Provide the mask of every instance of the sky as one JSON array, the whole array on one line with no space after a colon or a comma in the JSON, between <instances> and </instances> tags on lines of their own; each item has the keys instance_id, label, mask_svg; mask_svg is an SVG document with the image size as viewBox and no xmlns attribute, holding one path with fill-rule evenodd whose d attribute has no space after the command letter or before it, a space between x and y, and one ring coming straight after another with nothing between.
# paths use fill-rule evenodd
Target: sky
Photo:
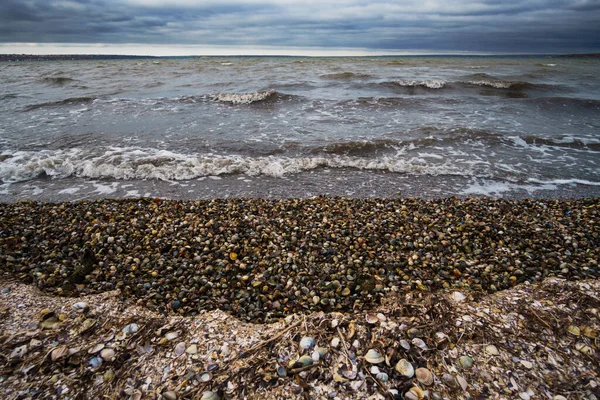
<instances>
[{"instance_id":1,"label":"sky","mask_svg":"<svg viewBox=\"0 0 600 400\"><path fill-rule=\"evenodd\" d=\"M63 53L174 55L240 54L341 55L451 53L567 53L600 52L600 0L367 0L0 0L0 53L56 54Z\"/></svg>"}]
</instances>

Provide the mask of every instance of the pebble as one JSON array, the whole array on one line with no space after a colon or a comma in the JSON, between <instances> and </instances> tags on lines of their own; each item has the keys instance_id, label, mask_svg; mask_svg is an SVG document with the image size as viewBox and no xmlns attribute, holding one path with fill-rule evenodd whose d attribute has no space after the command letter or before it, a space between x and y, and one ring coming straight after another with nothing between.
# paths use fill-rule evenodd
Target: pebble
<instances>
[{"instance_id":1,"label":"pebble","mask_svg":"<svg viewBox=\"0 0 600 400\"><path fill-rule=\"evenodd\" d=\"M0 243L0 253L7 271L24 281L32 280L41 290L64 295L92 294L117 289L127 298L142 299L152 310L190 315L202 310L221 309L247 321L263 322L306 310L352 312L364 310L380 302L392 288L434 290L446 287L458 289L464 288L495 292L545 277L561 275L570 280L600 277L600 268L593 261L597 256L593 238L599 230L597 219L598 199L535 201L451 198L431 201L415 199L353 199L319 197L307 199L223 199L172 202L143 199L55 204L24 203L3 205L0 226L11 226ZM47 266L57 264L57 256L65 248L74 249L61 272ZM510 264L499 260L496 253L508 243L512 254ZM452 298L464 302L462 293L454 289ZM10 232L36 232L31 235L11 236ZM106 274L93 273L101 263ZM243 296L237 296L240 287L246 288ZM292 276L288 272L292 266L297 269ZM439 233L431 227L445 227ZM297 249L292 259L290 249ZM26 262L25 255L36 262Z\"/></svg>"}]
</instances>

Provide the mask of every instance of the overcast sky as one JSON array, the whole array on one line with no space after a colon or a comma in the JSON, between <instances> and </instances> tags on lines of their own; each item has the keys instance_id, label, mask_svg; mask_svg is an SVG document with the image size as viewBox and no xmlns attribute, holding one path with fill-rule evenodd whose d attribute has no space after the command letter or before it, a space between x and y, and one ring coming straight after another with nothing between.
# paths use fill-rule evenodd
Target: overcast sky
<instances>
[{"instance_id":1,"label":"overcast sky","mask_svg":"<svg viewBox=\"0 0 600 400\"><path fill-rule=\"evenodd\" d=\"M36 53L67 52L156 54L160 55L245 53L282 54L322 53L347 54L402 52L568 53L577 52L600 52L600 0L402 0L396 1L370 0L0 0L0 52Z\"/></svg>"}]
</instances>

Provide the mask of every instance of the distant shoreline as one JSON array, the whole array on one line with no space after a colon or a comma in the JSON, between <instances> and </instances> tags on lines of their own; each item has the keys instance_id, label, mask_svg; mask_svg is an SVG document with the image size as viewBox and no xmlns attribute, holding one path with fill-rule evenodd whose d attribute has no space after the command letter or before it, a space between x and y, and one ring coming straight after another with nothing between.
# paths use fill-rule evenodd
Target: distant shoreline
<instances>
[{"instance_id":1,"label":"distant shoreline","mask_svg":"<svg viewBox=\"0 0 600 400\"><path fill-rule=\"evenodd\" d=\"M183 58L210 57L220 58L233 57L253 58L280 57L308 57L306 56L297 56L275 55L261 56L254 55L250 56L246 55L192 56L161 56L139 55L115 55L93 54L52 54L44 55L22 54L0 54L0 62L31 61L67 61L90 60L116 60L139 59L160 59ZM410 55L401 55L369 56L367 57L388 57L392 58L401 57L478 57L486 58L491 57L519 57L534 58L538 57L559 58L600 58L600 53L586 53L582 54L539 54L535 55L525 54L472 55L450 54Z\"/></svg>"}]
</instances>

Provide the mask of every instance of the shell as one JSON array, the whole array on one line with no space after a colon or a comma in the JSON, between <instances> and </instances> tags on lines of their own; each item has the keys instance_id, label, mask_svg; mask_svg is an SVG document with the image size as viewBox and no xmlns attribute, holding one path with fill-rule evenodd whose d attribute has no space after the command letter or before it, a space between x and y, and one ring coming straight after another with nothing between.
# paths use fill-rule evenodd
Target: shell
<instances>
[{"instance_id":1,"label":"shell","mask_svg":"<svg viewBox=\"0 0 600 400\"><path fill-rule=\"evenodd\" d=\"M451 299L457 302L460 302L466 299L466 297L463 293L456 291L451 294Z\"/></svg>"},{"instance_id":2,"label":"shell","mask_svg":"<svg viewBox=\"0 0 600 400\"><path fill-rule=\"evenodd\" d=\"M400 360L399 360L395 367L395 370L402 375L408 378L412 378L413 377L415 372L414 368L411 363L407 360L406 359L402 359Z\"/></svg>"},{"instance_id":3,"label":"shell","mask_svg":"<svg viewBox=\"0 0 600 400\"><path fill-rule=\"evenodd\" d=\"M412 344L419 348L423 350L428 350L428 348L426 344L422 339L418 338L415 338L412 340Z\"/></svg>"},{"instance_id":4,"label":"shell","mask_svg":"<svg viewBox=\"0 0 600 400\"><path fill-rule=\"evenodd\" d=\"M213 379L211 378L213 377L211 372L204 372L198 375L198 379L199 381L204 383L208 382Z\"/></svg>"},{"instance_id":5,"label":"shell","mask_svg":"<svg viewBox=\"0 0 600 400\"><path fill-rule=\"evenodd\" d=\"M389 379L388 374L384 372L381 372L377 374L376 375L377 380L381 381L382 382L387 382Z\"/></svg>"},{"instance_id":6,"label":"shell","mask_svg":"<svg viewBox=\"0 0 600 400\"><path fill-rule=\"evenodd\" d=\"M458 360L458 364L459 364L461 368L467 369L472 367L473 361L473 360L471 357L467 356L460 356Z\"/></svg>"},{"instance_id":7,"label":"shell","mask_svg":"<svg viewBox=\"0 0 600 400\"><path fill-rule=\"evenodd\" d=\"M425 396L425 394L422 389L421 389L416 386L413 386L409 391L405 393L404 398L408 400L422 400Z\"/></svg>"},{"instance_id":8,"label":"shell","mask_svg":"<svg viewBox=\"0 0 600 400\"><path fill-rule=\"evenodd\" d=\"M417 328L411 328L407 330L407 334L410 339L416 338L420 336L421 336L421 330Z\"/></svg>"},{"instance_id":9,"label":"shell","mask_svg":"<svg viewBox=\"0 0 600 400\"><path fill-rule=\"evenodd\" d=\"M465 378L460 375L459 374L456 378L457 381L461 387L463 391L467 391L466 390L468 386L468 383Z\"/></svg>"},{"instance_id":10,"label":"shell","mask_svg":"<svg viewBox=\"0 0 600 400\"><path fill-rule=\"evenodd\" d=\"M208 392L204 392L201 397L201 400L219 400L219 396L215 393L211 391L206 391Z\"/></svg>"},{"instance_id":11,"label":"shell","mask_svg":"<svg viewBox=\"0 0 600 400\"><path fill-rule=\"evenodd\" d=\"M97 356L90 359L91 360L87 363L94 368L96 368L102 365L102 358L99 356Z\"/></svg>"},{"instance_id":12,"label":"shell","mask_svg":"<svg viewBox=\"0 0 600 400\"><path fill-rule=\"evenodd\" d=\"M385 315L381 313L377 313L376 315L379 320L379 321L384 322L387 320L387 319Z\"/></svg>"},{"instance_id":13,"label":"shell","mask_svg":"<svg viewBox=\"0 0 600 400\"><path fill-rule=\"evenodd\" d=\"M410 346L409 342L403 339L402 338L399 342L400 346L404 348L406 350L410 350L411 346Z\"/></svg>"},{"instance_id":14,"label":"shell","mask_svg":"<svg viewBox=\"0 0 600 400\"><path fill-rule=\"evenodd\" d=\"M52 361L56 361L68 355L69 351L67 347L65 346L60 346L51 351L51 359Z\"/></svg>"},{"instance_id":15,"label":"shell","mask_svg":"<svg viewBox=\"0 0 600 400\"><path fill-rule=\"evenodd\" d=\"M84 320L81 326L78 331L79 334L82 334L88 331L93 328L96 324L96 320L92 319L87 319L85 320Z\"/></svg>"},{"instance_id":16,"label":"shell","mask_svg":"<svg viewBox=\"0 0 600 400\"><path fill-rule=\"evenodd\" d=\"M485 349L485 353L489 355L495 356L499 355L499 352L496 346L492 345L488 345Z\"/></svg>"},{"instance_id":17,"label":"shell","mask_svg":"<svg viewBox=\"0 0 600 400\"><path fill-rule=\"evenodd\" d=\"M100 353L100 357L105 361L109 362L115 359L115 351L111 348L104 348Z\"/></svg>"},{"instance_id":18,"label":"shell","mask_svg":"<svg viewBox=\"0 0 600 400\"><path fill-rule=\"evenodd\" d=\"M95 354L99 352L105 348L105 346L103 343L99 343L89 349L88 352L90 354Z\"/></svg>"},{"instance_id":19,"label":"shell","mask_svg":"<svg viewBox=\"0 0 600 400\"><path fill-rule=\"evenodd\" d=\"M294 367L302 367L312 365L314 364L314 360L310 356L304 355L305 356L301 356L295 363L294 361Z\"/></svg>"},{"instance_id":20,"label":"shell","mask_svg":"<svg viewBox=\"0 0 600 400\"><path fill-rule=\"evenodd\" d=\"M347 379L341 375L337 373L334 373L333 376L334 381L339 383L343 383L348 381L348 379Z\"/></svg>"},{"instance_id":21,"label":"shell","mask_svg":"<svg viewBox=\"0 0 600 400\"><path fill-rule=\"evenodd\" d=\"M379 322L379 320L376 314L367 313L365 317L367 323L371 324L375 324Z\"/></svg>"},{"instance_id":22,"label":"shell","mask_svg":"<svg viewBox=\"0 0 600 400\"><path fill-rule=\"evenodd\" d=\"M447 386L454 389L458 388L459 384L456 378L450 374L446 373L444 373L441 378L442 382Z\"/></svg>"},{"instance_id":23,"label":"shell","mask_svg":"<svg viewBox=\"0 0 600 400\"><path fill-rule=\"evenodd\" d=\"M186 343L184 342L179 342L175 347L174 352L176 356L179 356L183 355L186 350Z\"/></svg>"},{"instance_id":24,"label":"shell","mask_svg":"<svg viewBox=\"0 0 600 400\"><path fill-rule=\"evenodd\" d=\"M369 349L365 356L365 360L370 363L373 364L377 364L385 361L385 358L378 352L374 349Z\"/></svg>"},{"instance_id":25,"label":"shell","mask_svg":"<svg viewBox=\"0 0 600 400\"><path fill-rule=\"evenodd\" d=\"M581 332L579 327L578 327L574 325L570 325L567 329L567 331L571 334L575 336L579 336Z\"/></svg>"},{"instance_id":26,"label":"shell","mask_svg":"<svg viewBox=\"0 0 600 400\"><path fill-rule=\"evenodd\" d=\"M287 372L283 366L278 366L276 370L278 375L278 376L283 377L287 376Z\"/></svg>"},{"instance_id":27,"label":"shell","mask_svg":"<svg viewBox=\"0 0 600 400\"><path fill-rule=\"evenodd\" d=\"M179 335L179 333L175 331L172 331L165 334L165 339L168 340L172 340L178 337Z\"/></svg>"},{"instance_id":28,"label":"shell","mask_svg":"<svg viewBox=\"0 0 600 400\"><path fill-rule=\"evenodd\" d=\"M333 348L337 348L338 347L340 343L340 339L338 337L334 337L331 341L331 345Z\"/></svg>"},{"instance_id":29,"label":"shell","mask_svg":"<svg viewBox=\"0 0 600 400\"><path fill-rule=\"evenodd\" d=\"M137 324L133 323L132 324L126 325L122 330L122 332L128 334L132 334L137 332L139 328Z\"/></svg>"},{"instance_id":30,"label":"shell","mask_svg":"<svg viewBox=\"0 0 600 400\"><path fill-rule=\"evenodd\" d=\"M300 348L304 350L310 349L315 345L315 341L314 338L310 337L304 337L300 340L299 345L300 343Z\"/></svg>"},{"instance_id":31,"label":"shell","mask_svg":"<svg viewBox=\"0 0 600 400\"><path fill-rule=\"evenodd\" d=\"M417 368L415 371L415 375L417 380L424 385L429 386L433 384L434 378L433 373L426 368Z\"/></svg>"}]
</instances>

